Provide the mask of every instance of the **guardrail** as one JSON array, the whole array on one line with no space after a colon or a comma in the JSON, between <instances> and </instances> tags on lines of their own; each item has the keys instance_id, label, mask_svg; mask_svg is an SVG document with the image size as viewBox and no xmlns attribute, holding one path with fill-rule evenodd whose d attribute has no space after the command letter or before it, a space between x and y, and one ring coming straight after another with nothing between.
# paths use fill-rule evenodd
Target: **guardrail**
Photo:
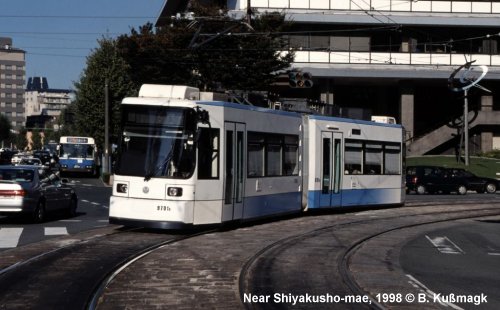
<instances>
[{"instance_id":1,"label":"guardrail","mask_svg":"<svg viewBox=\"0 0 500 310\"><path fill-rule=\"evenodd\" d=\"M405 52L356 52L348 51L344 52L330 51L295 51L295 63L324 63L367 64L383 64L406 65L436 65L459 66L464 64L464 54L452 53L425 53L421 52L417 53ZM475 60L474 65L500 66L500 55L472 54L466 54L467 59Z\"/></svg>"},{"instance_id":2,"label":"guardrail","mask_svg":"<svg viewBox=\"0 0 500 310\"><path fill-rule=\"evenodd\" d=\"M500 13L500 2L496 1L418 1L396 0L316 0L312 1L294 0L251 0L251 7L257 9L291 9L322 10L338 10L361 11L403 12L425 12L448 13L474 13L483 14L487 13L494 14ZM241 1L239 9L246 9L246 1Z\"/></svg>"}]
</instances>

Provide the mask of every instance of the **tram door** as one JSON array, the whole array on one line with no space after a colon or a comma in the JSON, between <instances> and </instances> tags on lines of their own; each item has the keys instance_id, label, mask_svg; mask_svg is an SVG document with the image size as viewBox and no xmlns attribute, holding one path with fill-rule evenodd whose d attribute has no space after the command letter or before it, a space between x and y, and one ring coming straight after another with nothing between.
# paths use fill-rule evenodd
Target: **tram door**
<instances>
[{"instance_id":1,"label":"tram door","mask_svg":"<svg viewBox=\"0 0 500 310\"><path fill-rule=\"evenodd\" d=\"M320 160L321 178L321 190L319 203L319 207L336 206L341 206L341 201L342 161L342 152L341 147L342 137L342 133L323 131L321 134L321 156Z\"/></svg>"},{"instance_id":2,"label":"tram door","mask_svg":"<svg viewBox=\"0 0 500 310\"><path fill-rule=\"evenodd\" d=\"M222 217L222 220L225 221L242 218L243 214L244 177L245 163L245 124L226 122L225 125L225 149L224 172L224 205Z\"/></svg>"}]
</instances>

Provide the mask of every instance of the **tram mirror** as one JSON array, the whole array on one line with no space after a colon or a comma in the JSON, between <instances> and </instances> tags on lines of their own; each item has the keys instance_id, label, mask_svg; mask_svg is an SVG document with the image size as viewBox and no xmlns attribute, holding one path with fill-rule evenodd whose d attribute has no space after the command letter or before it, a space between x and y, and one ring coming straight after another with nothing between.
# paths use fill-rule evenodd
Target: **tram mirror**
<instances>
[{"instance_id":1,"label":"tram mirror","mask_svg":"<svg viewBox=\"0 0 500 310\"><path fill-rule=\"evenodd\" d=\"M198 106L196 113L197 111L197 118L198 122L202 123L203 124L208 124L209 122L209 115L208 111L204 110L201 110Z\"/></svg>"}]
</instances>

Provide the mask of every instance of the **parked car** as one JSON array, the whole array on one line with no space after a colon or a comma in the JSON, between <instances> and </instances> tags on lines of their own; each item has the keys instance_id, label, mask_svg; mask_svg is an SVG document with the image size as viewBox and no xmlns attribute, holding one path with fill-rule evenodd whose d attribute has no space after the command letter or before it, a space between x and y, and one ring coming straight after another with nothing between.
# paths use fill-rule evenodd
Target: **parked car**
<instances>
[{"instance_id":1,"label":"parked car","mask_svg":"<svg viewBox=\"0 0 500 310\"><path fill-rule=\"evenodd\" d=\"M439 190L440 186L443 182L444 177L446 168L435 166L407 166L406 171L406 192L409 193L413 191L419 194L432 193Z\"/></svg>"},{"instance_id":2,"label":"parked car","mask_svg":"<svg viewBox=\"0 0 500 310\"><path fill-rule=\"evenodd\" d=\"M469 189L480 193L488 192L489 193L495 193L500 183L494 179L479 177L464 169L439 167L435 166L407 166L406 183L407 193L414 191L418 194L446 193L455 192L462 195L466 194Z\"/></svg>"},{"instance_id":3,"label":"parked car","mask_svg":"<svg viewBox=\"0 0 500 310\"><path fill-rule=\"evenodd\" d=\"M495 193L499 187L500 182L495 179L482 177L477 176L470 172L464 169L450 168L448 170L452 178L454 183L461 186L465 186L467 190L471 190L480 193Z\"/></svg>"},{"instance_id":4,"label":"parked car","mask_svg":"<svg viewBox=\"0 0 500 310\"><path fill-rule=\"evenodd\" d=\"M0 166L0 214L5 215L25 214L30 216L31 220L36 223L43 222L46 216L46 212L59 210L63 210L70 216L75 216L77 208L77 195L74 189L68 185L68 180L59 178L58 174L51 173L50 170L41 166Z\"/></svg>"}]
</instances>

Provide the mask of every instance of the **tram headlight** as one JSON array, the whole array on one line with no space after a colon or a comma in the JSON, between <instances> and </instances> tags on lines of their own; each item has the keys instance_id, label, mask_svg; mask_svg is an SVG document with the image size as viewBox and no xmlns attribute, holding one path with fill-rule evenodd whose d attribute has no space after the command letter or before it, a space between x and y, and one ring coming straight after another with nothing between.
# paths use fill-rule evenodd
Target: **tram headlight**
<instances>
[{"instance_id":1,"label":"tram headlight","mask_svg":"<svg viewBox=\"0 0 500 310\"><path fill-rule=\"evenodd\" d=\"M178 197L182 196L182 188L178 187L168 187L167 190L167 195L169 196L173 196Z\"/></svg>"},{"instance_id":2,"label":"tram headlight","mask_svg":"<svg viewBox=\"0 0 500 310\"><path fill-rule=\"evenodd\" d=\"M116 189L118 193L127 193L128 191L128 184L120 183L118 183Z\"/></svg>"}]
</instances>

